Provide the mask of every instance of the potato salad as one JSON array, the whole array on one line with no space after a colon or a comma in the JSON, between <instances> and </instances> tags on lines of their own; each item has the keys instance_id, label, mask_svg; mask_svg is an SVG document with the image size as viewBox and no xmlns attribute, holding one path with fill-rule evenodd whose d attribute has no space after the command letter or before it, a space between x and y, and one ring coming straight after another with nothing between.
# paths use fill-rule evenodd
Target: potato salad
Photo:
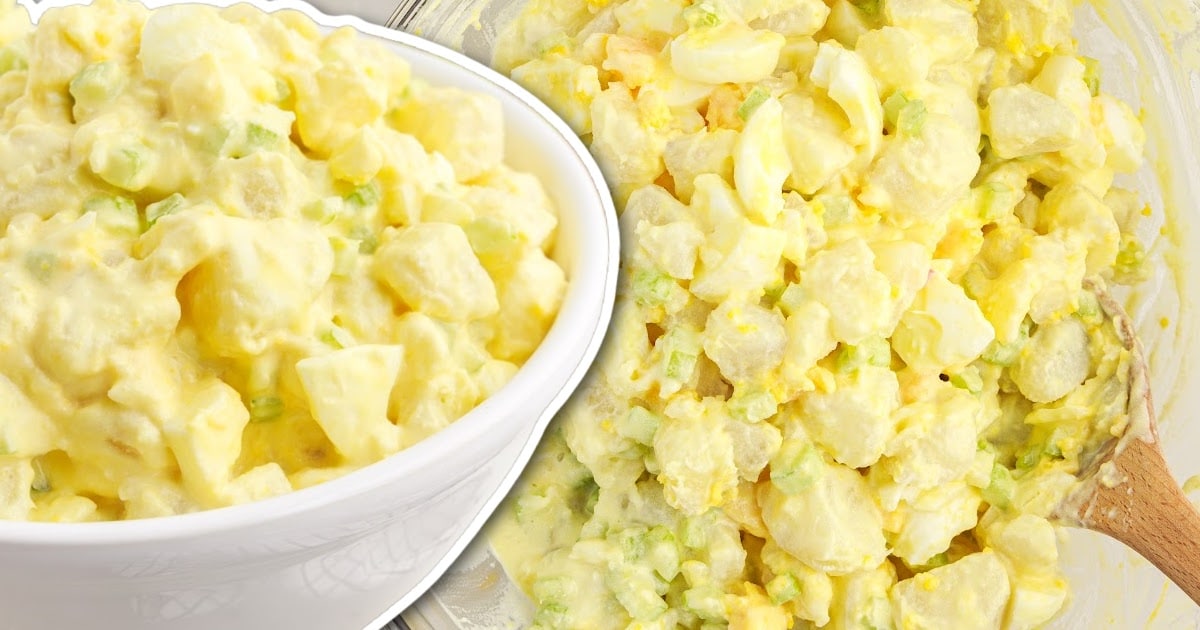
<instances>
[{"instance_id":1,"label":"potato salad","mask_svg":"<svg viewBox=\"0 0 1200 630\"><path fill-rule=\"evenodd\" d=\"M1052 618L1068 597L1050 517L1094 449L1127 427L1129 355L1090 287L1141 280L1147 255L1134 232L1150 209L1113 180L1142 166L1145 137L1136 112L1103 91L1098 62L1081 56L1071 35L1073 2L1060 0L534 0L502 38L495 62L557 109L590 145L617 196L623 234L623 277L609 340L584 387L559 418L490 532L495 549L536 606L535 627L593 629L1032 629Z\"/></svg>"},{"instance_id":2,"label":"potato salad","mask_svg":"<svg viewBox=\"0 0 1200 630\"><path fill-rule=\"evenodd\" d=\"M220 11L191 4L148 11L139 4L116 0L47 11L36 26L9 0L0 9L0 408L0 519L75 521L156 517L252 501L319 483L384 458L449 425L507 382L538 345L557 314L567 279L550 257L558 220L539 180L505 166L502 106L492 97L423 83L395 53L346 29L325 33L298 12L265 13L244 4Z\"/></svg>"}]
</instances>

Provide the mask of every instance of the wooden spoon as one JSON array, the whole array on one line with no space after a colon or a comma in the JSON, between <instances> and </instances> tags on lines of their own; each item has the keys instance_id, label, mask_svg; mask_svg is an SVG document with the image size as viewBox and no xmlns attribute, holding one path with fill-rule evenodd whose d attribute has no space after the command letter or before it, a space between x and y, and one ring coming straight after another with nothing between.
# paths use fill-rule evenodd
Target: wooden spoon
<instances>
[{"instance_id":1,"label":"wooden spoon","mask_svg":"<svg viewBox=\"0 0 1200 630\"><path fill-rule=\"evenodd\" d=\"M1123 438L1109 441L1079 475L1082 484L1057 508L1054 517L1060 522L1105 534L1132 548L1158 568L1196 603L1200 605L1200 516L1171 475L1159 446L1144 351L1123 308L1098 284L1090 283L1086 286L1096 294L1107 315L1112 319L1123 344L1131 354L1129 377L1129 425Z\"/></svg>"}]
</instances>

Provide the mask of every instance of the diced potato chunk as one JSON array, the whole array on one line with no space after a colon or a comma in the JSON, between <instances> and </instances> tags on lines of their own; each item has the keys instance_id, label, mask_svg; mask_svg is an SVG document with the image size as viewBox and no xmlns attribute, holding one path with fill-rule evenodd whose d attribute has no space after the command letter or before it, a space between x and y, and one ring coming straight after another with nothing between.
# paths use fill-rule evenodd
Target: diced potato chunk
<instances>
[{"instance_id":1,"label":"diced potato chunk","mask_svg":"<svg viewBox=\"0 0 1200 630\"><path fill-rule=\"evenodd\" d=\"M462 228L452 224L426 223L398 229L377 251L373 269L375 277L388 286L400 299L415 309L448 321L467 321L484 318L496 313L500 309L495 285L477 258Z\"/></svg>"},{"instance_id":2,"label":"diced potato chunk","mask_svg":"<svg viewBox=\"0 0 1200 630\"><path fill-rule=\"evenodd\" d=\"M405 349L396 345L365 345L341 350L322 356L306 358L295 365L315 419L340 453L351 462L368 463L400 450L400 431L387 417L389 397L402 364Z\"/></svg>"}]
</instances>

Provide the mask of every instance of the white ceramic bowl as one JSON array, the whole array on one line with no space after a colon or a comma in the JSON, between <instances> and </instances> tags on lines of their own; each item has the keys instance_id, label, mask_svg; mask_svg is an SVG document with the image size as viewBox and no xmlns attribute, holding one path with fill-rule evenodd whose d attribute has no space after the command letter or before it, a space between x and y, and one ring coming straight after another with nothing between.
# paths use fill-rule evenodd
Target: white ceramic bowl
<instances>
[{"instance_id":1,"label":"white ceramic bowl","mask_svg":"<svg viewBox=\"0 0 1200 630\"><path fill-rule=\"evenodd\" d=\"M1122 178L1121 185L1136 188L1155 210L1154 218L1143 225L1141 236L1149 244L1159 271L1147 284L1123 295L1147 349L1164 452L1177 482L1200 475L1200 367L1200 318L1196 309L1200 294L1200 160L1196 153L1200 143L1200 0L1091 0L1077 11L1076 34L1084 53L1102 60L1104 89L1142 109L1149 138L1147 167L1134 177ZM1072 600L1049 627L1056 630L1149 628L1155 630L1200 629L1200 610L1150 564L1120 544L1092 532L1065 529L1060 532L1062 562L1072 588ZM455 628L518 628L527 626L532 607L492 556L486 541L480 538L431 592L403 615L413 630L451 630ZM470 0L452 3L435 0L312 0L330 10L357 12L367 17L387 16L394 24L459 49L479 60L489 59L496 33L519 12L526 0ZM1175 222L1162 233L1164 212ZM1200 505L1199 490L1189 496Z\"/></svg>"},{"instance_id":2,"label":"white ceramic bowl","mask_svg":"<svg viewBox=\"0 0 1200 630\"><path fill-rule=\"evenodd\" d=\"M299 9L327 27L351 26L384 42L412 64L414 74L439 85L450 85L492 94L502 101L507 128L507 162L539 175L560 210L557 258L569 272L570 284L560 314L543 343L510 384L447 429L386 460L336 480L315 487L252 504L168 518L113 523L55 524L0 522L0 630L86 628L90 630L283 628L290 630L334 630L381 626L428 588L466 544L511 485L552 415L568 398L594 358L610 318L618 263L618 234L612 202L598 168L576 136L549 109L513 83L468 58L418 38L368 24L356 18L330 18L297 1L250 2L266 10ZM79 2L24 3L35 20L48 8ZM157 0L151 6L175 3Z\"/></svg>"}]
</instances>

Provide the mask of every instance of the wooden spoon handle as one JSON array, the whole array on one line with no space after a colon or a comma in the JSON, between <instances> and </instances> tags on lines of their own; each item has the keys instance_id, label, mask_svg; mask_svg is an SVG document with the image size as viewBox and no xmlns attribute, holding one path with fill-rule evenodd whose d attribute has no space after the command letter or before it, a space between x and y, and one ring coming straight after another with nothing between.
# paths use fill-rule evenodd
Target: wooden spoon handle
<instances>
[{"instance_id":1,"label":"wooden spoon handle","mask_svg":"<svg viewBox=\"0 0 1200 630\"><path fill-rule=\"evenodd\" d=\"M1090 501L1079 507L1076 517L1083 527L1106 534L1131 547L1157 567L1195 602L1200 605L1200 515L1175 482L1157 445L1140 439L1132 439L1113 461L1117 469L1114 488L1097 483Z\"/></svg>"}]
</instances>

